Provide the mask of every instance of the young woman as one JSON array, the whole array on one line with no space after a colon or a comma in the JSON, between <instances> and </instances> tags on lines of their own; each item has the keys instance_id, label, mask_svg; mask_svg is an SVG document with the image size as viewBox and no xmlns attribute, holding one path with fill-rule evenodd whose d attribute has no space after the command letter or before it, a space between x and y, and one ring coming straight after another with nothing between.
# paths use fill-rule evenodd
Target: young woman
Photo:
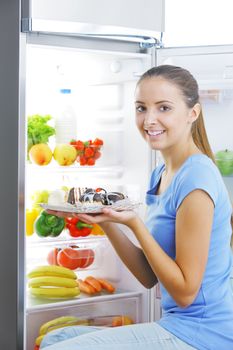
<instances>
[{"instance_id":1,"label":"young woman","mask_svg":"<svg viewBox=\"0 0 233 350\"><path fill-rule=\"evenodd\" d=\"M73 327L54 332L44 338L41 348L47 350L72 349L86 349L90 350L117 349L127 350L146 349L172 350L176 349L223 350L233 349L233 299L229 278L232 265L232 255L230 247L232 206L220 174L214 162L214 158L206 135L196 81L188 71L179 67L168 65L163 65L151 69L142 75L137 85L135 95L136 123L139 130L145 140L153 150L159 150L165 162L153 171L146 199L148 207L148 216L145 225L133 211L117 212L107 208L101 215L94 216L82 214L79 219L89 223L97 223L101 225L117 253L128 268L146 288L151 288L158 282L161 287L163 315L158 322L100 330L86 327ZM120 230L116 223L124 224L130 228L139 242L140 247L135 246Z\"/></svg>"}]
</instances>

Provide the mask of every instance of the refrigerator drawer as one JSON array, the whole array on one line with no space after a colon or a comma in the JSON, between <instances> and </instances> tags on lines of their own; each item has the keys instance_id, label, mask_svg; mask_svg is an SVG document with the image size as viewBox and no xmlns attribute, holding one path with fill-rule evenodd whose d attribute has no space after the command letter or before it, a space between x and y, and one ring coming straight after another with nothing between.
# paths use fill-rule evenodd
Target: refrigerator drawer
<instances>
[{"instance_id":1,"label":"refrigerator drawer","mask_svg":"<svg viewBox=\"0 0 233 350\"><path fill-rule=\"evenodd\" d=\"M42 324L60 317L67 316L72 316L77 317L80 321L91 325L112 327L132 323L136 323L140 322L141 306L141 293L125 293L125 296L112 296L111 299L107 298L99 299L98 301L94 298L88 301L84 300L78 305L72 302L68 305L59 306L54 305L50 305L46 308L41 308L28 310L26 317L27 336L26 343L26 350L30 350L33 349L36 339L39 335L39 331Z\"/></svg>"}]
</instances>

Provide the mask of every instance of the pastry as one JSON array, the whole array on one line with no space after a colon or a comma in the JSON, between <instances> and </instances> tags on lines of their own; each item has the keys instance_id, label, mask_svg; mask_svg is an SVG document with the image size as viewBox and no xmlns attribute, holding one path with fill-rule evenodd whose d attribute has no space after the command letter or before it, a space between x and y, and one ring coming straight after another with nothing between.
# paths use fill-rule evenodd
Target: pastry
<instances>
[{"instance_id":1,"label":"pastry","mask_svg":"<svg viewBox=\"0 0 233 350\"><path fill-rule=\"evenodd\" d=\"M95 189L89 188L84 189L84 191L80 191L82 189L73 187L69 192L68 199L68 203L73 204L93 205L111 205L120 200L122 200L126 198L126 196L119 192L108 192L104 189L103 188L99 188Z\"/></svg>"}]
</instances>

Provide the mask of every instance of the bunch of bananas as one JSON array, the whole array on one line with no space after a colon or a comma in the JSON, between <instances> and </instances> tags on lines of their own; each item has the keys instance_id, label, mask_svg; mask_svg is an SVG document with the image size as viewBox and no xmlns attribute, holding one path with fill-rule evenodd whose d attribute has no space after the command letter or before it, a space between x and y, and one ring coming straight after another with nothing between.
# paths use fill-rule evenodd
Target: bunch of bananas
<instances>
[{"instance_id":1,"label":"bunch of bananas","mask_svg":"<svg viewBox=\"0 0 233 350\"><path fill-rule=\"evenodd\" d=\"M47 322L42 325L41 326L39 330L39 334L35 341L35 346L39 347L45 335L51 331L56 329L65 327L69 326L78 325L88 325L88 320L82 319L72 316L63 316L54 319Z\"/></svg>"},{"instance_id":2,"label":"bunch of bananas","mask_svg":"<svg viewBox=\"0 0 233 350\"><path fill-rule=\"evenodd\" d=\"M59 266L53 265L47 265L43 266L39 266L35 268L27 274L28 280L28 285L31 295L41 298L69 298L79 296L80 292L76 274L71 270L67 268Z\"/></svg>"}]
</instances>

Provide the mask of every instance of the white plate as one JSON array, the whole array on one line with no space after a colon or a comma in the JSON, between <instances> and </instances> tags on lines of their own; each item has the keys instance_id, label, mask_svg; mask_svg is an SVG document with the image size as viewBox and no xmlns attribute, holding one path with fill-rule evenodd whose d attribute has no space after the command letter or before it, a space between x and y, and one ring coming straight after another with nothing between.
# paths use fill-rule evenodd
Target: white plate
<instances>
[{"instance_id":1,"label":"white plate","mask_svg":"<svg viewBox=\"0 0 233 350\"><path fill-rule=\"evenodd\" d=\"M46 204L42 203L40 204L42 208L50 210L60 211L72 213L101 213L103 208L109 208L113 209L117 211L123 211L132 210L138 207L138 206L142 204L138 202L134 202L128 199L124 199L118 201L112 205L93 204L85 205L78 204L74 205L67 203L62 204L58 205Z\"/></svg>"}]
</instances>

